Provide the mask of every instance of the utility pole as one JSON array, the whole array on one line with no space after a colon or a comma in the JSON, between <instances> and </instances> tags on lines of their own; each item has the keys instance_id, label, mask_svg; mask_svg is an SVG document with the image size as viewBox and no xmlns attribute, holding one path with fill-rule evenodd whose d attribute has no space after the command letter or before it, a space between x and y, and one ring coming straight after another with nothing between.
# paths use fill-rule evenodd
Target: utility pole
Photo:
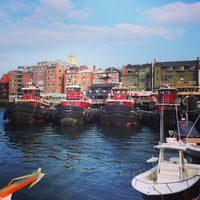
<instances>
[{"instance_id":1,"label":"utility pole","mask_svg":"<svg viewBox=\"0 0 200 200\"><path fill-rule=\"evenodd\" d=\"M151 80L152 84L152 92L154 89L154 66L156 61L155 58L152 62L152 69L151 67L152 73L152 82Z\"/></svg>"}]
</instances>

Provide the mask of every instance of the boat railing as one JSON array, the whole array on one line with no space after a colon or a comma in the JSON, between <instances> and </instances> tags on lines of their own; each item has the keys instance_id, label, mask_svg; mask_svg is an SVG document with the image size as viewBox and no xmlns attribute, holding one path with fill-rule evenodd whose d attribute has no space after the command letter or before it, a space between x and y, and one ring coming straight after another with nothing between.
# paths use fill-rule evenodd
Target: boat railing
<instances>
[{"instance_id":1,"label":"boat railing","mask_svg":"<svg viewBox=\"0 0 200 200\"><path fill-rule=\"evenodd\" d=\"M137 177L136 176L141 174L145 172L146 170L146 168L144 168L139 170L138 170L134 172L133 173L133 177Z\"/></svg>"},{"instance_id":2,"label":"boat railing","mask_svg":"<svg viewBox=\"0 0 200 200\"><path fill-rule=\"evenodd\" d=\"M150 165L149 167L145 167L141 169L134 172L133 173L133 177L137 177L136 176L141 174L151 169Z\"/></svg>"},{"instance_id":3,"label":"boat railing","mask_svg":"<svg viewBox=\"0 0 200 200\"><path fill-rule=\"evenodd\" d=\"M91 99L91 103L94 104L105 104L106 100L104 99Z\"/></svg>"},{"instance_id":4,"label":"boat railing","mask_svg":"<svg viewBox=\"0 0 200 200\"><path fill-rule=\"evenodd\" d=\"M165 101L161 102L157 101L156 104L159 105L180 105L180 101L170 102L163 102Z\"/></svg>"},{"instance_id":5,"label":"boat railing","mask_svg":"<svg viewBox=\"0 0 200 200\"><path fill-rule=\"evenodd\" d=\"M155 157L153 156L147 160L147 163L151 163L152 165L151 166L149 165L141 169L134 172L133 173L133 177L134 177L149 170L153 167L153 168L157 168L157 165L158 157Z\"/></svg>"}]
</instances>

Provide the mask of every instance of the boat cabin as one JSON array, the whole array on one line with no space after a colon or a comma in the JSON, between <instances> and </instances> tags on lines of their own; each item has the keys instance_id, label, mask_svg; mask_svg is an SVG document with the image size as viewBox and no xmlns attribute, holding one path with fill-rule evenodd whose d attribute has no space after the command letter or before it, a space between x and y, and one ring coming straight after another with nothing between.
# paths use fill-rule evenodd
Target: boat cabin
<instances>
[{"instance_id":1,"label":"boat cabin","mask_svg":"<svg viewBox=\"0 0 200 200\"><path fill-rule=\"evenodd\" d=\"M74 86L67 86L66 89L66 99L71 100L79 100L83 98L83 94L81 90L81 86L77 85L72 85Z\"/></svg>"},{"instance_id":2,"label":"boat cabin","mask_svg":"<svg viewBox=\"0 0 200 200\"><path fill-rule=\"evenodd\" d=\"M66 99L63 99L61 103L61 105L65 107L66 106L71 106L80 107L84 109L90 109L91 107L91 102L89 98L85 95L81 88L81 86L77 85L73 85L71 86L67 86L66 89Z\"/></svg>"},{"instance_id":3,"label":"boat cabin","mask_svg":"<svg viewBox=\"0 0 200 200\"><path fill-rule=\"evenodd\" d=\"M115 100L126 100L130 97L129 93L129 89L124 87L114 87L111 89L111 93L109 94L109 98Z\"/></svg>"},{"instance_id":4,"label":"boat cabin","mask_svg":"<svg viewBox=\"0 0 200 200\"><path fill-rule=\"evenodd\" d=\"M116 84L95 84L88 87L88 89L87 96L91 99L106 99L108 95L111 91L112 88L115 87Z\"/></svg>"},{"instance_id":5,"label":"boat cabin","mask_svg":"<svg viewBox=\"0 0 200 200\"><path fill-rule=\"evenodd\" d=\"M31 84L30 82L26 84L25 87L21 88L22 96L22 100L26 101L35 100L39 100L40 98L40 89L32 84L32 82Z\"/></svg>"},{"instance_id":6,"label":"boat cabin","mask_svg":"<svg viewBox=\"0 0 200 200\"><path fill-rule=\"evenodd\" d=\"M178 90L176 88L166 87L164 88L162 88L158 89L157 103L158 102L160 104L176 104L177 102L177 94Z\"/></svg>"},{"instance_id":7,"label":"boat cabin","mask_svg":"<svg viewBox=\"0 0 200 200\"><path fill-rule=\"evenodd\" d=\"M184 165L188 163L184 156L185 147L177 144L174 145L169 143L167 143L160 145L156 146L156 148L160 149L159 159L158 163L157 174L157 183L164 183L175 182L178 180L183 180L185 177Z\"/></svg>"}]
</instances>

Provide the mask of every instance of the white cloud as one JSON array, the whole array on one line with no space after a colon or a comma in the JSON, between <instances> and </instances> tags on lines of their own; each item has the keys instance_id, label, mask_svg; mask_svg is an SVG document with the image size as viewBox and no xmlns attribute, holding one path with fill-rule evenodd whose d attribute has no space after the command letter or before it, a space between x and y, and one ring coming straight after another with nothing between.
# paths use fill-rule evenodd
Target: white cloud
<instances>
[{"instance_id":1,"label":"white cloud","mask_svg":"<svg viewBox=\"0 0 200 200\"><path fill-rule=\"evenodd\" d=\"M66 0L61 0L57 1L53 0L41 0L39 4L35 7L34 17L36 16L40 18L42 21L45 17L45 20L55 20L61 17L67 17L67 14L72 11L73 7L72 3L70 1Z\"/></svg>"},{"instance_id":2,"label":"white cloud","mask_svg":"<svg viewBox=\"0 0 200 200\"><path fill-rule=\"evenodd\" d=\"M77 19L81 21L83 21L89 18L91 14L92 13L90 9L85 9L84 11L79 9L77 10L75 10L68 13L68 17L71 19L77 20Z\"/></svg>"},{"instance_id":3,"label":"white cloud","mask_svg":"<svg viewBox=\"0 0 200 200\"><path fill-rule=\"evenodd\" d=\"M5 1L3 5L2 4L2 8L7 10L16 12L29 9L32 7L30 7L31 3L24 3L17 1L19 2L11 1Z\"/></svg>"},{"instance_id":4,"label":"white cloud","mask_svg":"<svg viewBox=\"0 0 200 200\"><path fill-rule=\"evenodd\" d=\"M159 42L162 40L175 40L189 31L188 27L192 25L199 27L200 19L200 2L189 4L177 2L159 7L149 9L148 11L141 12L143 16L143 23L137 24L133 21L124 23L116 24L112 26L100 26L92 25L91 20L89 26L87 23L87 19L92 18L94 13L92 12L96 12L95 19L98 15L98 9L90 7L76 8L76 7L72 0L40 0L39 4L33 4L33 1L26 4L21 3L17 4L12 1L6 5L6 0L3 6L0 6L0 23L1 27L0 34L0 47L1 45L0 56L1 60L9 60L7 55L16 54L20 52L35 55L39 52L42 52L42 55L48 54L53 56L52 52L56 49L65 49L73 47L80 49L86 49L108 47L115 50L117 45L126 48L126 45L132 48L143 46L146 48L146 41L152 41L156 38L159 38ZM138 14L137 22L141 21Z\"/></svg>"},{"instance_id":5,"label":"white cloud","mask_svg":"<svg viewBox=\"0 0 200 200\"><path fill-rule=\"evenodd\" d=\"M18 45L19 47L29 45L29 48L33 47L35 48L37 42L40 48L46 48L45 46L51 47L65 43L82 43L84 44L89 43L108 42L110 41L122 44L126 44L128 42L137 42L141 39L148 38L154 36L169 39L175 39L186 32L186 28L181 26L173 27L172 29L171 25L178 24L185 22L194 22L200 20L200 3L186 4L177 2L172 4L168 4L161 7L153 8L144 12L146 16L146 25L128 24L117 24L112 27L100 27L83 25L68 23L69 19L81 19L83 20L89 17L92 11L85 9L82 10L74 8L72 1L66 0L61 0L57 1L53 0L41 0L37 6L33 7L32 13L28 16L26 15L15 22L11 22L8 28L8 32L0 35L0 43L1 45L5 44L8 50L12 46ZM26 6L20 3L16 8L30 9L30 5ZM12 9L13 5L9 4Z\"/></svg>"},{"instance_id":6,"label":"white cloud","mask_svg":"<svg viewBox=\"0 0 200 200\"><path fill-rule=\"evenodd\" d=\"M85 45L89 44L91 45L105 43L114 45L115 44L125 45L128 43L134 45L143 42L143 40L153 36L164 37L168 39L174 39L174 37L183 34L184 30L178 29L169 30L163 27L146 27L141 25L123 24L119 24L113 27L97 27L82 25L67 25L61 22L49 24L48 28L34 27L29 27L29 25L21 27L7 33L1 34L0 41L0 46L4 47L2 51L10 51L10 49L27 49L27 51L31 51L39 49L42 50L50 49L54 49L55 47L69 44L80 45Z\"/></svg>"},{"instance_id":7,"label":"white cloud","mask_svg":"<svg viewBox=\"0 0 200 200\"><path fill-rule=\"evenodd\" d=\"M162 24L163 26L174 25L180 25L178 26L185 25L199 25L200 23L200 2L199 2L188 4L180 2L174 2L176 3L168 4L167 4L163 6L150 9L143 14L146 14L146 17L150 24Z\"/></svg>"},{"instance_id":8,"label":"white cloud","mask_svg":"<svg viewBox=\"0 0 200 200\"><path fill-rule=\"evenodd\" d=\"M73 8L73 3L72 5L71 1L67 0L57 0L59 1L51 0L41 0L41 3L45 6L49 7L58 11L65 10L72 10Z\"/></svg>"},{"instance_id":9,"label":"white cloud","mask_svg":"<svg viewBox=\"0 0 200 200\"><path fill-rule=\"evenodd\" d=\"M73 4L72 1L68 0L61 0L57 1L53 0L43 0L39 1L41 2L35 9L35 13L34 15L38 17L38 16L42 17L42 20L45 16L46 20L54 21L59 20L66 20L68 19L81 21L87 19L90 15L90 10L88 9L83 8L82 10L78 9L75 9Z\"/></svg>"}]
</instances>

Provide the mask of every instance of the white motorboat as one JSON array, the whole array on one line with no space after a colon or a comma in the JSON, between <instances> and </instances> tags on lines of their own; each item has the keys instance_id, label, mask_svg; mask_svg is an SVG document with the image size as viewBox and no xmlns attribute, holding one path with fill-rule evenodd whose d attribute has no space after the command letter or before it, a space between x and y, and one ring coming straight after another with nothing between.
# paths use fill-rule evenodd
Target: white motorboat
<instances>
[{"instance_id":1,"label":"white motorboat","mask_svg":"<svg viewBox=\"0 0 200 200\"><path fill-rule=\"evenodd\" d=\"M176 91L172 88L165 88L158 91L158 105L160 109L160 143L155 148L159 149L159 158L152 158L147 161L154 163L152 168L138 175L134 175L132 182L132 187L143 195L145 199L149 199L174 200L174 199L189 200L195 199L199 196L200 192L200 164L191 163L187 159L186 151L188 147L188 144L184 143L180 140L178 141L173 137L164 139L163 134L164 127L163 123L164 119L163 111L171 107L175 107L177 112L177 102L175 97Z\"/></svg>"},{"instance_id":2,"label":"white motorboat","mask_svg":"<svg viewBox=\"0 0 200 200\"><path fill-rule=\"evenodd\" d=\"M136 176L132 180L132 186L138 191L145 196L145 199L168 199L166 200L173 199L183 199L187 197L186 199L191 199L195 198L199 195L200 191L200 164L195 164L189 163L185 157L184 158L184 153L187 147L185 145L178 142L173 142L169 143L165 143L155 146L156 149L157 147L160 151L158 162L159 163L149 170ZM152 158L147 162L153 162L157 160Z\"/></svg>"}]
</instances>

